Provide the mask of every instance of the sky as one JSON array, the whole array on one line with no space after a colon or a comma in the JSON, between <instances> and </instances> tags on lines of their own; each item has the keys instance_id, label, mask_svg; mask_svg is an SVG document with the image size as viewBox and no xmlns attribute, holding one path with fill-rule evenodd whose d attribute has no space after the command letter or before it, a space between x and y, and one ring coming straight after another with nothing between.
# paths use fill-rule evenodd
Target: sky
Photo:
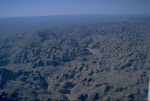
<instances>
[{"instance_id":1,"label":"sky","mask_svg":"<svg viewBox=\"0 0 150 101\"><path fill-rule=\"evenodd\" d=\"M0 17L9 17L28 16L39 16L58 15L69 15L90 14L104 14L123 15L121 14L130 15L150 15L150 0L0 0Z\"/></svg>"}]
</instances>

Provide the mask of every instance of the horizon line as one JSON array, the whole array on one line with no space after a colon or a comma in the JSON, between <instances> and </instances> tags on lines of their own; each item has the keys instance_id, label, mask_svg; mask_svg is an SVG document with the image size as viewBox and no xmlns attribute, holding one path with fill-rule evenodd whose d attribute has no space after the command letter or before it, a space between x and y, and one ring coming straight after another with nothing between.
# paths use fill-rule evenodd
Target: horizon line
<instances>
[{"instance_id":1,"label":"horizon line","mask_svg":"<svg viewBox=\"0 0 150 101\"><path fill-rule=\"evenodd\" d=\"M59 16L76 16L89 15L101 15L114 16L145 16L150 17L150 14L106 14L94 13L96 14L92 13L94 14L90 13L92 14L61 14L47 15L34 15L20 16L0 16L0 18L12 18L25 17L46 17Z\"/></svg>"}]
</instances>

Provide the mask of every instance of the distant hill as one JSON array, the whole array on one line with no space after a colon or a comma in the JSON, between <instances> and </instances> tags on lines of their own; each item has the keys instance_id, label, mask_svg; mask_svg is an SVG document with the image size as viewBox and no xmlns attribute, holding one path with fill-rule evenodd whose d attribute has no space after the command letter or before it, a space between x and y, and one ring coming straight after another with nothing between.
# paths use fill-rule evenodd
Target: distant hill
<instances>
[{"instance_id":1,"label":"distant hill","mask_svg":"<svg viewBox=\"0 0 150 101\"><path fill-rule=\"evenodd\" d=\"M75 25L90 24L94 24L103 22L126 21L132 20L130 21L137 20L139 18L141 19L141 17L137 17L131 16L128 17L123 15L118 16L114 15L96 15L86 14L84 15L65 15L47 16L42 16L20 17L12 17L0 18L0 39L5 37L15 35L13 34L18 34L23 33L23 34L27 33L31 33L37 31L35 30L40 30L46 28L53 27L64 26Z\"/></svg>"}]
</instances>

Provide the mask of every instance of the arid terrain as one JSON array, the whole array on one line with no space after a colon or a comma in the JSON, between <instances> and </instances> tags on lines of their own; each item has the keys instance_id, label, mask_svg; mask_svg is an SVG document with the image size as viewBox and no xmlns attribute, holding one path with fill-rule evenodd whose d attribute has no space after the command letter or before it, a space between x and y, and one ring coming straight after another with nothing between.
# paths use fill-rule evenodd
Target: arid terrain
<instances>
[{"instance_id":1,"label":"arid terrain","mask_svg":"<svg viewBox=\"0 0 150 101\"><path fill-rule=\"evenodd\" d=\"M121 21L116 21L104 22L92 24L84 24L54 27L52 27L35 31L35 32L23 34L16 34L5 38L0 41L0 99L4 100L21 101L38 100L43 101L67 100L74 101L124 101L122 100L131 101L142 101L147 100L148 90L150 63L150 18L142 18L140 19L136 19Z\"/></svg>"}]
</instances>

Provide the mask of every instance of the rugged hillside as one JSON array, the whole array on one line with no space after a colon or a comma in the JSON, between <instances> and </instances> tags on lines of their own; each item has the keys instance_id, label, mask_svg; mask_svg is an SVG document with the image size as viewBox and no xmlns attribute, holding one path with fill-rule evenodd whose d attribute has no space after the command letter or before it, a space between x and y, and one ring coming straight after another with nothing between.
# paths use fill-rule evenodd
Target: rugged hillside
<instances>
[{"instance_id":1,"label":"rugged hillside","mask_svg":"<svg viewBox=\"0 0 150 101\"><path fill-rule=\"evenodd\" d=\"M6 100L73 100L79 100L83 101L88 100L104 100L108 101L113 100L147 100L149 72L150 68L148 63L149 57L149 46L150 24L143 20L142 21L116 22L111 22L89 25L79 25L73 26L59 27L41 30L34 33L20 34L10 37L0 42L0 98Z\"/></svg>"}]
</instances>

